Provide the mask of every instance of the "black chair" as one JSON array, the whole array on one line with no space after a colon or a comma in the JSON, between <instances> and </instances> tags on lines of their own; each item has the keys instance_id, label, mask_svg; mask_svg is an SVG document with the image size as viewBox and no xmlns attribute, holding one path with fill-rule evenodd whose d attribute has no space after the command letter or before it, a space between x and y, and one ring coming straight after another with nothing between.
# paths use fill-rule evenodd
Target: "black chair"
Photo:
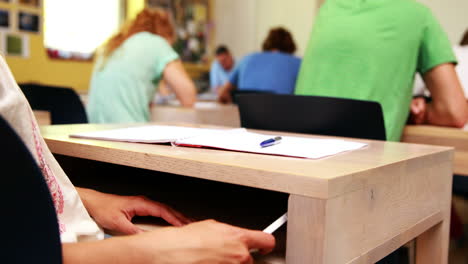
<instances>
[{"instance_id":1,"label":"black chair","mask_svg":"<svg viewBox=\"0 0 468 264\"><path fill-rule=\"evenodd\" d=\"M48 187L38 166L27 148L6 121L0 116L0 134L1 144L0 157L2 164L2 190L0 194L0 201L2 201L2 215L0 222L4 242L0 254L1 263L37 263L58 264L62 263L61 243L57 218L51 196Z\"/></svg>"},{"instance_id":2,"label":"black chair","mask_svg":"<svg viewBox=\"0 0 468 264\"><path fill-rule=\"evenodd\" d=\"M237 96L236 100L239 107L241 126L247 128L302 133L326 135L381 140L386 140L385 128L382 110L380 104L376 102L328 97L312 96L279 95L271 94L243 94Z\"/></svg>"},{"instance_id":3,"label":"black chair","mask_svg":"<svg viewBox=\"0 0 468 264\"><path fill-rule=\"evenodd\" d=\"M274 94L274 92L272 91L261 90L251 89L244 89L238 90L240 89L233 89L235 90L231 91L231 95L234 104L237 104L237 100L238 96L244 95L261 94Z\"/></svg>"},{"instance_id":4,"label":"black chair","mask_svg":"<svg viewBox=\"0 0 468 264\"><path fill-rule=\"evenodd\" d=\"M25 95L33 110L43 110L51 112L51 124L69 124L88 123L88 121L85 109L77 93L72 89L63 87L47 86L36 84L20 84L19 86Z\"/></svg>"}]
</instances>

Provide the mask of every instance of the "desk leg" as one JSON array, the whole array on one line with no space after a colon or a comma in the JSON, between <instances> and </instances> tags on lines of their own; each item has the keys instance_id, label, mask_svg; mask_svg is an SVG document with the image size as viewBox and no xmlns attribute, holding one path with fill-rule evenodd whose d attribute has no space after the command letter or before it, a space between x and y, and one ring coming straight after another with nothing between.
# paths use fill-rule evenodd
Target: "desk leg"
<instances>
[{"instance_id":1,"label":"desk leg","mask_svg":"<svg viewBox=\"0 0 468 264\"><path fill-rule=\"evenodd\" d=\"M449 228L450 224L450 216L446 216L442 222L428 230L419 236L416 241L416 264L446 264L448 261Z\"/></svg>"},{"instance_id":2,"label":"desk leg","mask_svg":"<svg viewBox=\"0 0 468 264\"><path fill-rule=\"evenodd\" d=\"M287 242L286 263L289 264L325 263L324 254L325 246L325 212L326 200L315 199L296 195L290 195L288 207L287 238Z\"/></svg>"},{"instance_id":3,"label":"desk leg","mask_svg":"<svg viewBox=\"0 0 468 264\"><path fill-rule=\"evenodd\" d=\"M432 196L437 198L439 202L439 207L443 217L441 222L426 231L416 238L416 264L448 264L448 258L449 237L450 225L450 216L452 193L452 164L448 164L441 162L435 162L440 165L431 170L433 174L432 180L433 182Z\"/></svg>"}]
</instances>

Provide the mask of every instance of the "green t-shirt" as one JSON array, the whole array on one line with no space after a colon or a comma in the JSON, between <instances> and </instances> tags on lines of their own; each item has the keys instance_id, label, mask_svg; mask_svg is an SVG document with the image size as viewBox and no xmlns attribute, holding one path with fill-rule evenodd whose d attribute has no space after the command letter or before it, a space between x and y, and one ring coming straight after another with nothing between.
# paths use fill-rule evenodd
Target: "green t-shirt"
<instances>
[{"instance_id":1,"label":"green t-shirt","mask_svg":"<svg viewBox=\"0 0 468 264\"><path fill-rule=\"evenodd\" d=\"M134 35L129 38L119 47L113 52L105 62L100 57L96 63L91 82L87 108L88 116L91 123L121 123L146 122L150 121L149 105L155 93L156 89L155 85L161 80L163 71L168 63L179 58L177 54L167 42L166 40L159 36L146 32L142 32Z\"/></svg>"},{"instance_id":2,"label":"green t-shirt","mask_svg":"<svg viewBox=\"0 0 468 264\"><path fill-rule=\"evenodd\" d=\"M415 72L424 73L440 64L456 62L451 46L446 34L429 9L413 0L327 0L321 9L314 25L297 81L295 93L299 95L315 95L367 100L379 102L383 108L387 139L394 141L399 140L408 115Z\"/></svg>"}]
</instances>

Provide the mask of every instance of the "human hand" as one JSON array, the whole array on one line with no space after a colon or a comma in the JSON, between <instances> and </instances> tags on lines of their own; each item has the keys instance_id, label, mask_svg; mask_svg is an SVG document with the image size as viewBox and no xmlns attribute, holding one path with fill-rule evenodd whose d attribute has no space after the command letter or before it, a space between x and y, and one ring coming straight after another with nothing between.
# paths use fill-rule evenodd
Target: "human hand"
<instances>
[{"instance_id":1,"label":"human hand","mask_svg":"<svg viewBox=\"0 0 468 264\"><path fill-rule=\"evenodd\" d=\"M233 99L232 98L231 92L235 87L229 82L227 82L217 90L218 96L217 102L225 104L232 103Z\"/></svg>"},{"instance_id":2,"label":"human hand","mask_svg":"<svg viewBox=\"0 0 468 264\"><path fill-rule=\"evenodd\" d=\"M232 102L232 97L230 93L230 92L225 89L222 89L218 90L218 102L223 104L227 104Z\"/></svg>"},{"instance_id":3,"label":"human hand","mask_svg":"<svg viewBox=\"0 0 468 264\"><path fill-rule=\"evenodd\" d=\"M259 231L249 230L228 225L211 220L208 220L187 225L181 228L165 228L130 237L131 244L137 251L139 255L147 257L148 263L164 263L169 264L184 263L188 264L209 263L215 264L220 263L245 264L250 264L254 262L249 251L251 249L259 249L261 254L265 254L271 251L275 245L275 240L272 235Z\"/></svg>"},{"instance_id":4,"label":"human hand","mask_svg":"<svg viewBox=\"0 0 468 264\"><path fill-rule=\"evenodd\" d=\"M426 103L424 98L419 97L413 99L410 106L410 122L414 124L420 124L425 123L426 115Z\"/></svg>"},{"instance_id":5,"label":"human hand","mask_svg":"<svg viewBox=\"0 0 468 264\"><path fill-rule=\"evenodd\" d=\"M134 234L144 232L130 221L135 216L148 216L161 217L170 224L177 226L182 226L191 222L180 213L166 205L151 200L142 196L122 196L103 193L88 189L78 188L77 189L86 208L91 216L103 228L125 234Z\"/></svg>"}]
</instances>

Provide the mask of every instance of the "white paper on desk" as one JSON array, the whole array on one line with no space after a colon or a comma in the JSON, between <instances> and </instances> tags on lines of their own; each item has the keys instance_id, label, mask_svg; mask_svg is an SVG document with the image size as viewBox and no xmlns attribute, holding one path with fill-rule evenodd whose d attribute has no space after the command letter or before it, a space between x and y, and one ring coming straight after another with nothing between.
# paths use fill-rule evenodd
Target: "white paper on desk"
<instances>
[{"instance_id":1,"label":"white paper on desk","mask_svg":"<svg viewBox=\"0 0 468 264\"><path fill-rule=\"evenodd\" d=\"M146 126L117 129L98 131L79 133L70 135L70 137L79 138L94 139L114 141L149 143L169 143L181 139L206 134L211 134L214 132L223 131L218 129L193 128L189 127L171 126L153 125L151 126Z\"/></svg>"},{"instance_id":2,"label":"white paper on desk","mask_svg":"<svg viewBox=\"0 0 468 264\"><path fill-rule=\"evenodd\" d=\"M201 101L195 103L193 107L195 109L215 109L219 107L220 106L217 102L207 101L209 102ZM179 107L181 106L179 101L175 100L173 101L169 101L168 105L169 104L171 106Z\"/></svg>"},{"instance_id":3,"label":"white paper on desk","mask_svg":"<svg viewBox=\"0 0 468 264\"><path fill-rule=\"evenodd\" d=\"M363 143L337 139L309 138L283 136L280 143L275 145L264 148L260 147L260 142L271 138L274 136L248 132L242 128L241 129L225 130L183 139L175 141L175 145L186 146L210 147L222 149L256 153L296 157L317 159L347 151L354 150L367 146L367 144Z\"/></svg>"}]
</instances>

